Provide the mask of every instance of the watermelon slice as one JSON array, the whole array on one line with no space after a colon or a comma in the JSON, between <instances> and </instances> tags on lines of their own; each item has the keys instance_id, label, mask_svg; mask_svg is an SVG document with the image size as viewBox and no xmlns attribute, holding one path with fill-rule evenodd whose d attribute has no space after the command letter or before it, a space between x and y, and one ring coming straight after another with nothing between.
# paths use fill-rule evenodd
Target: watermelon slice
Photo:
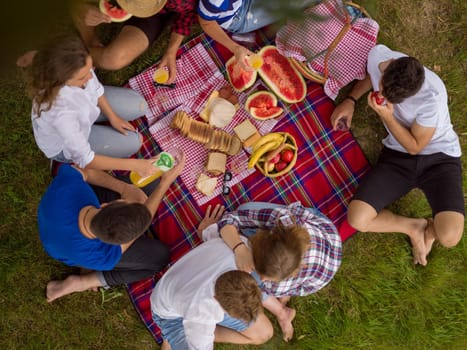
<instances>
[{"instance_id":1,"label":"watermelon slice","mask_svg":"<svg viewBox=\"0 0 467 350\"><path fill-rule=\"evenodd\" d=\"M247 99L245 103L245 107L255 119L261 120L265 120L270 119L277 117L282 114L283 110L282 108L277 106L278 101L276 97L273 93L266 91L259 91L250 95Z\"/></svg>"},{"instance_id":2,"label":"watermelon slice","mask_svg":"<svg viewBox=\"0 0 467 350\"><path fill-rule=\"evenodd\" d=\"M128 20L128 19L133 16L120 7L116 1L117 0L100 0L99 3L99 8L101 12L109 16L113 22L122 22Z\"/></svg>"},{"instance_id":3,"label":"watermelon slice","mask_svg":"<svg viewBox=\"0 0 467 350\"><path fill-rule=\"evenodd\" d=\"M257 76L257 72L255 70L249 71L242 69L235 59L235 56L232 56L226 63L226 70L228 78L231 84L236 91L241 92L247 89L253 85L256 80Z\"/></svg>"},{"instance_id":4,"label":"watermelon slice","mask_svg":"<svg viewBox=\"0 0 467 350\"><path fill-rule=\"evenodd\" d=\"M306 95L306 85L302 76L291 64L287 58L280 54L275 46L270 45L262 48L259 53L263 58L263 64L258 71L262 79L279 98L288 103L294 103L302 101Z\"/></svg>"}]
</instances>

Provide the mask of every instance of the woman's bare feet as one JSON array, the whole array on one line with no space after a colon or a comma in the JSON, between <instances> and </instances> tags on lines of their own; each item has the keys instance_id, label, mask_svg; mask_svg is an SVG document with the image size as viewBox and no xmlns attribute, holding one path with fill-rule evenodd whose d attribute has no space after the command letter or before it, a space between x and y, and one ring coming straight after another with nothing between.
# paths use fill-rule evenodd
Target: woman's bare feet
<instances>
[{"instance_id":1,"label":"woman's bare feet","mask_svg":"<svg viewBox=\"0 0 467 350\"><path fill-rule=\"evenodd\" d=\"M30 50L32 51L29 51L20 56L16 61L16 65L21 68L25 68L32 64L34 57L37 53L39 51L35 50Z\"/></svg>"},{"instance_id":2,"label":"woman's bare feet","mask_svg":"<svg viewBox=\"0 0 467 350\"><path fill-rule=\"evenodd\" d=\"M206 213L204 217L198 226L197 230L197 234L200 239L202 239L202 233L204 229L212 224L217 223L220 219L225 211L225 207L219 204L218 204L213 208L215 209L211 212L212 207L210 204L208 207Z\"/></svg>"},{"instance_id":3,"label":"woman's bare feet","mask_svg":"<svg viewBox=\"0 0 467 350\"><path fill-rule=\"evenodd\" d=\"M284 317L280 318L278 318L278 322L282 331L283 335L283 339L287 342L292 339L294 333L294 329L292 323L296 315L296 310L292 308L285 307L284 314L283 312Z\"/></svg>"},{"instance_id":4,"label":"woman's bare feet","mask_svg":"<svg viewBox=\"0 0 467 350\"><path fill-rule=\"evenodd\" d=\"M409 235L412 247L413 257L414 264L420 264L426 267L427 263L426 256L425 235L425 231L428 225L428 221L425 219L414 219L415 221L413 230L411 234Z\"/></svg>"}]
</instances>

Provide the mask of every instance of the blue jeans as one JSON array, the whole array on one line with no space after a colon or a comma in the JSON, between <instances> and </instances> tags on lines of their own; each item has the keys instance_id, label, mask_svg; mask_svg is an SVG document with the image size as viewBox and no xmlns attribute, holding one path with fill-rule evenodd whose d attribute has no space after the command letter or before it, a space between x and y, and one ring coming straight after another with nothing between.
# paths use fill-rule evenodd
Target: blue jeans
<instances>
[{"instance_id":1,"label":"blue jeans","mask_svg":"<svg viewBox=\"0 0 467 350\"><path fill-rule=\"evenodd\" d=\"M274 9L275 1L270 1L269 4L263 1L259 3L257 0L243 0L243 3L239 10L235 15L227 31L234 33L249 33L279 20L280 18L270 12ZM315 3L315 0L295 0L299 6L304 8Z\"/></svg>"},{"instance_id":2,"label":"blue jeans","mask_svg":"<svg viewBox=\"0 0 467 350\"><path fill-rule=\"evenodd\" d=\"M181 317L173 319L163 319L154 313L152 313L153 319L160 329L162 334L163 339L167 340L170 345L172 350L189 350L184 331L183 320ZM243 321L232 317L225 312L223 321L216 324L239 332L246 330L250 326L247 324Z\"/></svg>"},{"instance_id":3,"label":"blue jeans","mask_svg":"<svg viewBox=\"0 0 467 350\"><path fill-rule=\"evenodd\" d=\"M122 134L111 126L94 124L91 128L90 135L88 141L92 149L96 154L119 158L126 158L137 152L141 146L141 140L139 132L128 131L126 136ZM110 86L104 86L104 94L115 113L124 120L131 121L146 114L148 107L146 102L143 97L133 90L126 88ZM69 163L72 161L65 158L62 151L52 159L62 162ZM95 122L101 122L108 121L106 117L102 112Z\"/></svg>"}]
</instances>

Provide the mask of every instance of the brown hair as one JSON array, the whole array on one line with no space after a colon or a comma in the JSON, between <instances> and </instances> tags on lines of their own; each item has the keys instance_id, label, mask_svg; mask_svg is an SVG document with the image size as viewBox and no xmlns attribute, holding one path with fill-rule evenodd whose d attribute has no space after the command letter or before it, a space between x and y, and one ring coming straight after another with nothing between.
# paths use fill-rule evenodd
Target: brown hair
<instances>
[{"instance_id":1,"label":"brown hair","mask_svg":"<svg viewBox=\"0 0 467 350\"><path fill-rule=\"evenodd\" d=\"M28 95L33 101L34 111L40 116L41 111L46 111L50 109L59 91L72 76L80 69L86 65L86 61L89 56L89 52L81 39L77 35L63 34L50 39L36 54L31 65L26 72L27 89ZM44 103L46 107L41 107Z\"/></svg>"},{"instance_id":2,"label":"brown hair","mask_svg":"<svg viewBox=\"0 0 467 350\"><path fill-rule=\"evenodd\" d=\"M92 218L90 225L90 229L95 236L104 242L112 244L122 244L127 243L143 234L150 225L152 218L150 213L146 206L140 203L128 203L120 201L115 201L100 209L98 213Z\"/></svg>"},{"instance_id":3,"label":"brown hair","mask_svg":"<svg viewBox=\"0 0 467 350\"><path fill-rule=\"evenodd\" d=\"M391 62L384 71L382 78L382 94L389 102L394 104L403 102L405 99L414 95L418 92L423 84L425 77L424 66L416 59L412 57L401 57Z\"/></svg>"},{"instance_id":4,"label":"brown hair","mask_svg":"<svg viewBox=\"0 0 467 350\"><path fill-rule=\"evenodd\" d=\"M218 277L215 283L215 295L216 299L225 311L231 316L242 320L248 323L256 319L259 314L262 310L262 303L261 292L254 278L246 272L238 270L234 270L225 273Z\"/></svg>"},{"instance_id":5,"label":"brown hair","mask_svg":"<svg viewBox=\"0 0 467 350\"><path fill-rule=\"evenodd\" d=\"M254 262L256 270L261 276L273 279L276 281L280 281L289 277L300 267L303 256L307 249L310 239L308 231L303 227L296 225L285 226L279 221L276 226L271 229L259 228L254 235L250 237Z\"/></svg>"}]
</instances>

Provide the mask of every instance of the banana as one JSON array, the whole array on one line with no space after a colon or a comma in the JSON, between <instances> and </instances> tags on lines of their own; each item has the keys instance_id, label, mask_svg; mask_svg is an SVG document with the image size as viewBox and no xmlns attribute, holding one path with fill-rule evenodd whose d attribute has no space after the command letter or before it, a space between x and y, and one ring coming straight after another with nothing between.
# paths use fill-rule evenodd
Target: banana
<instances>
[{"instance_id":1,"label":"banana","mask_svg":"<svg viewBox=\"0 0 467 350\"><path fill-rule=\"evenodd\" d=\"M265 153L278 147L282 143L278 141L270 141L264 144L255 151L254 151L250 157L248 164L248 168L253 168L258 161Z\"/></svg>"},{"instance_id":2,"label":"banana","mask_svg":"<svg viewBox=\"0 0 467 350\"><path fill-rule=\"evenodd\" d=\"M284 139L284 135L280 133L276 132L272 132L274 133L269 133L261 137L253 146L253 153L255 153L261 147L265 144L272 141L277 141L280 145Z\"/></svg>"}]
</instances>

